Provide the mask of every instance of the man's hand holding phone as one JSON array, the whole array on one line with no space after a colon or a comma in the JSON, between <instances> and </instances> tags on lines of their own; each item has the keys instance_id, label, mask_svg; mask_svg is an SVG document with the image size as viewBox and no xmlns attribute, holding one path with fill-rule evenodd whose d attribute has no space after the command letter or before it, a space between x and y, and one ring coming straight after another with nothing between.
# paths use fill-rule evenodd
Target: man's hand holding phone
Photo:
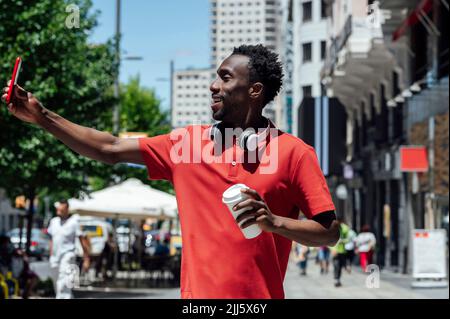
<instances>
[{"instance_id":1,"label":"man's hand holding phone","mask_svg":"<svg viewBox=\"0 0 450 319\"><path fill-rule=\"evenodd\" d=\"M11 114L24 121L30 123L37 124L39 120L43 116L42 111L43 108L41 104L33 95L17 85L18 76L20 71L21 59L17 58L13 73L11 79L2 90L2 95L1 97L2 101L6 103Z\"/></svg>"}]
</instances>

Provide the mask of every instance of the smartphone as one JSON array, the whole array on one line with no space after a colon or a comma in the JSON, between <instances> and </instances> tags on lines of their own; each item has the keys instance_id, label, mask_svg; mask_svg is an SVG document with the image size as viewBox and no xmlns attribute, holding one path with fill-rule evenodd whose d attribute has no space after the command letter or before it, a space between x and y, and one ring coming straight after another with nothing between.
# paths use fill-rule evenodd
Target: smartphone
<instances>
[{"instance_id":1,"label":"smartphone","mask_svg":"<svg viewBox=\"0 0 450 319\"><path fill-rule=\"evenodd\" d=\"M6 99L6 103L9 104L11 101L11 99L13 92L14 87L17 83L18 78L21 67L22 61L23 60L19 57L17 57L12 75L11 80L11 84L10 82L8 94Z\"/></svg>"}]
</instances>

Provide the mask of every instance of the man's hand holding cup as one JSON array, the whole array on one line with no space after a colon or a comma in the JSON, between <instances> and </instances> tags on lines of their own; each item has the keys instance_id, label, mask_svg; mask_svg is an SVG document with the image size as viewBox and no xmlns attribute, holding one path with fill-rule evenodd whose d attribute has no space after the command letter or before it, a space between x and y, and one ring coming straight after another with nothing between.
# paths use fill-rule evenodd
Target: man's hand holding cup
<instances>
[{"instance_id":1,"label":"man's hand holding cup","mask_svg":"<svg viewBox=\"0 0 450 319\"><path fill-rule=\"evenodd\" d=\"M279 221L278 216L273 214L268 207L265 202L261 197L255 190L248 188L244 188L240 190L242 192L250 197L234 206L234 210L239 210L243 208L249 209L239 215L236 219L238 225L241 221L246 220L240 227L244 229L256 223L262 231L273 232L279 225Z\"/></svg>"}]
</instances>

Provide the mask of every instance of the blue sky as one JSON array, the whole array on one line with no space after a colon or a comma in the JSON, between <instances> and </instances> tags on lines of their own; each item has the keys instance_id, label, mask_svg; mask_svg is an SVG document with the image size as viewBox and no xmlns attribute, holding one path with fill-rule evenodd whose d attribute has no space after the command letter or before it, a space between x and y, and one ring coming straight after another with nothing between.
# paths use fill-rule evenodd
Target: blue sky
<instances>
[{"instance_id":1,"label":"blue sky","mask_svg":"<svg viewBox=\"0 0 450 319\"><path fill-rule=\"evenodd\" d=\"M209 0L122 0L122 19L121 23L122 39L121 47L123 55L142 56L142 61L122 61L120 78L122 83L127 82L130 76L139 74L143 86L155 89L156 93L162 100L162 107L167 109L169 105L169 82L157 81L162 78L170 79L170 60L175 59L175 69L194 67L204 68L209 66L210 56L209 23ZM115 0L93 0L93 9L101 12L98 20L99 25L91 36L91 42L104 42L109 38L113 37L115 32Z\"/></svg>"}]
</instances>

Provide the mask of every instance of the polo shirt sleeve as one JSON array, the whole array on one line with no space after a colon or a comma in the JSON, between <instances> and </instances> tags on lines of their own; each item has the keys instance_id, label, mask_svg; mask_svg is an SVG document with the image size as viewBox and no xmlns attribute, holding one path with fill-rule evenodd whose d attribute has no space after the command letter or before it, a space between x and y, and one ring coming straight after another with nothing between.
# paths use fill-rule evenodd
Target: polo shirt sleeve
<instances>
[{"instance_id":1,"label":"polo shirt sleeve","mask_svg":"<svg viewBox=\"0 0 450 319\"><path fill-rule=\"evenodd\" d=\"M295 204L305 215L309 219L320 213L328 211L334 211L335 208L324 176L319 165L318 159L314 150L312 147L308 147L301 155L294 169L292 176L292 187L294 202Z\"/></svg>"},{"instance_id":2,"label":"polo shirt sleeve","mask_svg":"<svg viewBox=\"0 0 450 319\"><path fill-rule=\"evenodd\" d=\"M170 154L173 144L170 138L170 134L164 134L153 137L147 138L139 138L139 144L140 150L143 156L148 172L149 179L154 180L167 180L171 181L172 179L173 162L171 161Z\"/></svg>"}]
</instances>

